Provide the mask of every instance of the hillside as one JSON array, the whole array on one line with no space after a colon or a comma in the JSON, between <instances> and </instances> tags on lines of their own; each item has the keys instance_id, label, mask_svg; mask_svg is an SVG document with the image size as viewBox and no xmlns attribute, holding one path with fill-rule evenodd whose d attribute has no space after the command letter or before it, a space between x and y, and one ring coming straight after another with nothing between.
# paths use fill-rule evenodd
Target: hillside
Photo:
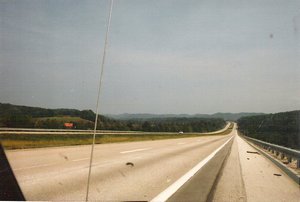
<instances>
[{"instance_id":1,"label":"hillside","mask_svg":"<svg viewBox=\"0 0 300 202\"><path fill-rule=\"evenodd\" d=\"M240 118L242 117L249 116L261 115L264 113L247 113L244 112L240 113L225 113L205 114L192 114L194 115L187 114L151 114L147 113L135 114L129 114L127 113L114 115L112 114L107 114L106 116L114 119L121 120L137 120L135 119L144 120L150 119L169 118L218 118L223 119L227 121L236 121Z\"/></svg>"},{"instance_id":2,"label":"hillside","mask_svg":"<svg viewBox=\"0 0 300 202\"><path fill-rule=\"evenodd\" d=\"M32 118L32 120L34 123L34 128L49 128L54 129L52 128L59 129L63 129L64 127L64 123L73 123L74 125L74 129L93 129L94 127L94 122L84 119L80 117L74 116L55 116L51 117L46 117Z\"/></svg>"},{"instance_id":3,"label":"hillside","mask_svg":"<svg viewBox=\"0 0 300 202\"><path fill-rule=\"evenodd\" d=\"M94 112L90 110L82 110L82 111L74 109L48 109L36 107L21 106L9 104L4 104L0 103L0 127L14 127L21 128L21 127L28 128L63 128L63 122L73 121L74 122L74 118L70 121L70 117L76 117L77 120L75 122L78 123L78 129L92 128L93 122L95 118ZM99 116L102 123L111 122L110 120L103 116Z\"/></svg>"},{"instance_id":4,"label":"hillside","mask_svg":"<svg viewBox=\"0 0 300 202\"><path fill-rule=\"evenodd\" d=\"M246 117L240 118L238 121L238 125L239 131L248 136L262 140L268 142L296 149L300 149L300 110L297 111L283 112L279 113L262 115L258 116Z\"/></svg>"},{"instance_id":5,"label":"hillside","mask_svg":"<svg viewBox=\"0 0 300 202\"><path fill-rule=\"evenodd\" d=\"M48 109L35 107L21 106L9 104L0 104L0 127L32 128L64 128L64 122L72 122L77 129L92 129L93 127L95 117L95 113L91 110L61 109ZM208 132L218 130L225 126L225 120L218 118L200 118L196 117L182 118L174 117L170 118L160 117L153 119L149 119L145 120L141 119L121 120L117 120L99 115L99 121L97 127L98 129L107 130L129 130L136 131L167 132L176 132L180 131L189 132Z\"/></svg>"}]
</instances>

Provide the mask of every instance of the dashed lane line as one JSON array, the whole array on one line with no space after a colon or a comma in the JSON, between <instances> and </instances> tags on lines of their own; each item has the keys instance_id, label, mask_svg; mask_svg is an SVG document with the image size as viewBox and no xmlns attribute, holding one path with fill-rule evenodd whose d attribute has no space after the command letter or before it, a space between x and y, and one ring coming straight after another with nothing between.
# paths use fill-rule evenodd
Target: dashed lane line
<instances>
[{"instance_id":1,"label":"dashed lane line","mask_svg":"<svg viewBox=\"0 0 300 202\"><path fill-rule=\"evenodd\" d=\"M125 151L119 152L122 154L131 153L135 152L144 151L152 149L151 147L147 148L144 148L132 150Z\"/></svg>"}]
</instances>

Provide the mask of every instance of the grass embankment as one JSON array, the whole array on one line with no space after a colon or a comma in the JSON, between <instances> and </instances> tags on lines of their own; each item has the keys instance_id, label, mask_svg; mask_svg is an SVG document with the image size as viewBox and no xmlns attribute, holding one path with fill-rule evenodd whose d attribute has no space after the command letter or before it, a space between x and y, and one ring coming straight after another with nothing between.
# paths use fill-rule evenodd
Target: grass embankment
<instances>
[{"instance_id":1,"label":"grass embankment","mask_svg":"<svg viewBox=\"0 0 300 202\"><path fill-rule=\"evenodd\" d=\"M92 134L0 134L0 140L2 145L7 149L24 149L29 148L50 147L59 146L82 145L92 144ZM95 143L97 144L124 142L140 141L153 140L169 139L180 138L195 137L213 135L226 135L231 132L233 127L233 123L232 122L228 129L222 132L214 134L202 133L185 133L181 134L175 133L150 133L148 132L132 134L106 134L96 135Z\"/></svg>"}]
</instances>

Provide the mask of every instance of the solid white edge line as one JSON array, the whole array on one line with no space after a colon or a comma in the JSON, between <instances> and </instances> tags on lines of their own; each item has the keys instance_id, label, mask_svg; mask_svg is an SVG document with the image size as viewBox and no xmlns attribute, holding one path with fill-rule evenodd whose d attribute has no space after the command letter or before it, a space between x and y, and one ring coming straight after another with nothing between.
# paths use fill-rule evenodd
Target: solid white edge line
<instances>
[{"instance_id":1,"label":"solid white edge line","mask_svg":"<svg viewBox=\"0 0 300 202\"><path fill-rule=\"evenodd\" d=\"M143 149L138 149L126 151L119 152L122 154L130 153L135 152L149 150L153 148L141 148Z\"/></svg>"},{"instance_id":2,"label":"solid white edge line","mask_svg":"<svg viewBox=\"0 0 300 202\"><path fill-rule=\"evenodd\" d=\"M217 152L221 150L234 136L231 137L231 138L227 140L227 141L199 163L184 175L176 181L166 189L155 197L149 202L160 202L168 200L179 188L183 185L192 177L206 164L215 156Z\"/></svg>"}]
</instances>

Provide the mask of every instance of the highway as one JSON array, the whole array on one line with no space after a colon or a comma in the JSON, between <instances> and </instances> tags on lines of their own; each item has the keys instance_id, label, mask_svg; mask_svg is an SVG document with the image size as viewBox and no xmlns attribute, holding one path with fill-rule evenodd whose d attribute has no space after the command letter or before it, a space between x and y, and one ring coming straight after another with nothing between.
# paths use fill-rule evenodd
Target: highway
<instances>
[{"instance_id":1,"label":"highway","mask_svg":"<svg viewBox=\"0 0 300 202\"><path fill-rule=\"evenodd\" d=\"M90 200L115 201L151 200L188 172L195 166L231 138L233 133L223 136L207 136L190 138L150 141L96 145L95 149L89 198ZM89 158L91 146L86 144L85 146L76 146L49 148L18 150L11 150L6 152L21 187L27 200L85 200Z\"/></svg>"}]
</instances>

